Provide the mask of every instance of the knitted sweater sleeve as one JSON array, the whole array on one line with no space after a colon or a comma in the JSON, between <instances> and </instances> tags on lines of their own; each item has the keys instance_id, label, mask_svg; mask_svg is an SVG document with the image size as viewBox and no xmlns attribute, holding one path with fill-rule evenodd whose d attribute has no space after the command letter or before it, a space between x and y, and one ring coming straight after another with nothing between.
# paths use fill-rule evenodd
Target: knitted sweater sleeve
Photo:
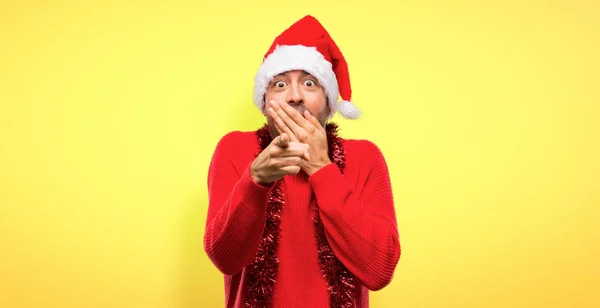
<instances>
[{"instance_id":1,"label":"knitted sweater sleeve","mask_svg":"<svg viewBox=\"0 0 600 308\"><path fill-rule=\"evenodd\" d=\"M267 197L271 187L263 186L254 182L250 175L250 164L238 171L229 157L229 153L236 153L239 143L235 134L231 133L221 139L218 144L211 160L208 173L208 192L209 204L204 239L204 248L208 256L213 263L223 274L230 275L236 274L253 261L266 223L266 217Z\"/></svg>"},{"instance_id":2,"label":"knitted sweater sleeve","mask_svg":"<svg viewBox=\"0 0 600 308\"><path fill-rule=\"evenodd\" d=\"M390 179L386 163L382 153L376 145L367 141L362 144L361 157L370 157L367 164L361 167L360 174L364 177L358 179L359 186L354 188L347 182L335 163L330 164L313 174L309 179L317 200L326 236L336 256L355 276L364 286L373 291L381 289L388 285L391 281L401 252Z\"/></svg>"}]
</instances>

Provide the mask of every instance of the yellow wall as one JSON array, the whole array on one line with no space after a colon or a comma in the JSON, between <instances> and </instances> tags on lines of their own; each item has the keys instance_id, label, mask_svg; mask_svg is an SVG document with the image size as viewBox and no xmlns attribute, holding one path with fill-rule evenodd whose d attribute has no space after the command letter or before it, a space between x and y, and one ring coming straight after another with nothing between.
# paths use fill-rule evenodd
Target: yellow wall
<instances>
[{"instance_id":1,"label":"yellow wall","mask_svg":"<svg viewBox=\"0 0 600 308\"><path fill-rule=\"evenodd\" d=\"M207 202L206 177L209 160L218 138L232 129L257 129L263 120L251 102L253 74L275 35L308 12L322 20L349 60L355 102L366 112L358 123L337 119L346 138L369 138L381 147L388 160L396 201L403 253L393 284L372 296L373 307L600 307L599 230L600 183L599 6L592 1L420 1L344 3L340 1L261 1L256 3L156 1L96 1L12 1L0 3L0 307L165 307L221 307L223 302L222 278L203 253L202 240Z\"/></svg>"}]
</instances>

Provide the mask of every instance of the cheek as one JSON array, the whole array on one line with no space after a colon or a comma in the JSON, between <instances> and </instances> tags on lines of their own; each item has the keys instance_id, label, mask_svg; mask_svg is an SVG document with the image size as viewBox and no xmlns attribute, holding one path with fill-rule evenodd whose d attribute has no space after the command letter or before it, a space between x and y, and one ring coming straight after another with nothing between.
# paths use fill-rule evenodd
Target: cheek
<instances>
[{"instance_id":1,"label":"cheek","mask_svg":"<svg viewBox=\"0 0 600 308\"><path fill-rule=\"evenodd\" d=\"M280 101L285 99L285 94L282 90L282 92L267 92L265 95L265 102L267 102L267 103L271 100Z\"/></svg>"},{"instance_id":2,"label":"cheek","mask_svg":"<svg viewBox=\"0 0 600 308\"><path fill-rule=\"evenodd\" d=\"M326 99L323 94L319 94L321 95L313 95L306 98L305 104L307 108L311 113L312 114L316 116L320 116L327 113L327 106Z\"/></svg>"},{"instance_id":3,"label":"cheek","mask_svg":"<svg viewBox=\"0 0 600 308\"><path fill-rule=\"evenodd\" d=\"M280 93L274 92L276 93L272 93L266 92L264 98L265 103L264 108L264 113L270 121L271 117L267 110L268 108L269 102L273 100L274 101L280 101L284 100L284 96Z\"/></svg>"}]
</instances>

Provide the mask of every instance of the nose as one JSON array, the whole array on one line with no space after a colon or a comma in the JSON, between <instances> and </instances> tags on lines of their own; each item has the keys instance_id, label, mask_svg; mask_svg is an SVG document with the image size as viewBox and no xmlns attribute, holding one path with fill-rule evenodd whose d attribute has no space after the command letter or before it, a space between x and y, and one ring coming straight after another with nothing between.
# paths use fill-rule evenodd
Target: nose
<instances>
[{"instance_id":1,"label":"nose","mask_svg":"<svg viewBox=\"0 0 600 308\"><path fill-rule=\"evenodd\" d=\"M303 103L303 99L302 92L299 85L292 85L294 86L290 86L288 92L288 96L286 100L288 104L294 105L298 105Z\"/></svg>"}]
</instances>

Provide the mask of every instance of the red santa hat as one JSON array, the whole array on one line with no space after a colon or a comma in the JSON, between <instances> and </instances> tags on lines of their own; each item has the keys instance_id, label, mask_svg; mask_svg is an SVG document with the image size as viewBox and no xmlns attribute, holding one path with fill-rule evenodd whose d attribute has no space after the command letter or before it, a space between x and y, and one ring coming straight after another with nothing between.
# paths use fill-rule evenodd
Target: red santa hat
<instances>
[{"instance_id":1,"label":"red santa hat","mask_svg":"<svg viewBox=\"0 0 600 308\"><path fill-rule=\"evenodd\" d=\"M351 102L351 89L348 66L340 50L328 33L318 20L311 16L307 15L295 23L278 36L273 42L255 76L254 91L254 102L259 109L264 112L264 96L268 86L274 76L292 70L303 70L317 78L320 84L324 87L330 108L329 119L338 111L346 119L357 119L362 112ZM338 103L338 97L342 98Z\"/></svg>"}]
</instances>

